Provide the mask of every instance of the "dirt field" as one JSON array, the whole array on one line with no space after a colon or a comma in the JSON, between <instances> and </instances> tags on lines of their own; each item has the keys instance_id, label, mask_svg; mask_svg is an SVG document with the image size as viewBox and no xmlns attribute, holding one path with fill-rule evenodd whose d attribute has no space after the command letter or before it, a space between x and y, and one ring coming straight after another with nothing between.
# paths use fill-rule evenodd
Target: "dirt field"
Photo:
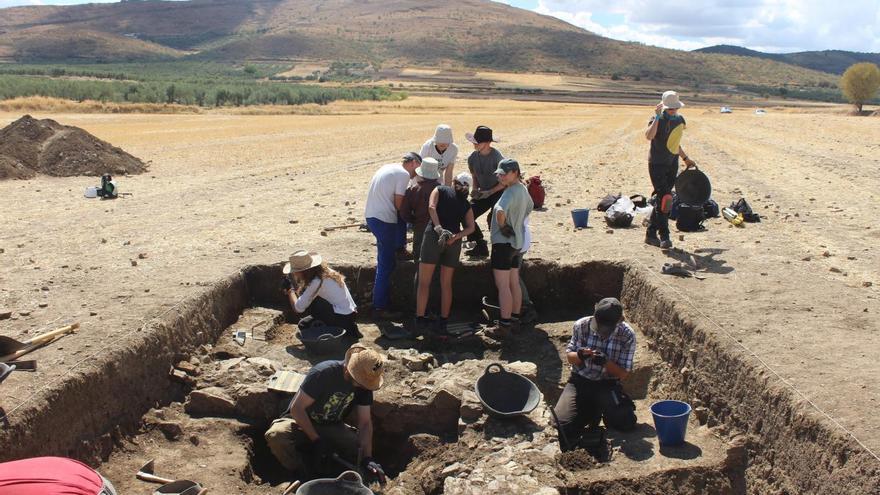
<instances>
[{"instance_id":1,"label":"dirt field","mask_svg":"<svg viewBox=\"0 0 880 495\"><path fill-rule=\"evenodd\" d=\"M723 206L743 196L765 220L738 230L719 218L709 221L705 232L672 235L677 249L667 254L642 244L642 228L608 231L594 210L589 230L573 230L570 208L593 207L605 193L651 193L646 168L647 143L641 133L652 108L413 98L400 103L338 104L338 114L306 116L176 115L33 115L80 127L150 163L147 174L118 179L120 190L134 195L111 202L83 199L82 190L99 182L98 177L48 178L0 182L0 307L14 314L0 323L2 334L20 337L76 320L82 323L81 332L31 356L41 363L39 376L17 372L0 387L0 404L10 418L44 386L73 374L116 340L208 284L248 264L280 262L296 247L321 251L329 261L372 262L375 253L369 235L346 229L319 236L321 227L361 221L367 182L376 166L396 159L406 150L417 150L440 121L452 125L462 150L459 169L471 148L462 135L479 123L494 127L502 153L518 158L528 175L541 174L548 187L547 210L533 214L535 244L528 257L562 261L631 259L655 272L659 283L669 284L721 335L743 344L771 373L768 380L793 389L874 452L880 452L880 425L874 413L880 404L880 367L875 356L880 342L878 287L880 280L876 203L880 182L880 119L844 117L841 113L770 112L762 117L743 107L726 116L703 108L684 108L688 126L682 145L713 181L715 199ZM658 274L663 262L696 261L707 279L678 279ZM21 115L0 114L0 126Z\"/></svg>"}]
</instances>

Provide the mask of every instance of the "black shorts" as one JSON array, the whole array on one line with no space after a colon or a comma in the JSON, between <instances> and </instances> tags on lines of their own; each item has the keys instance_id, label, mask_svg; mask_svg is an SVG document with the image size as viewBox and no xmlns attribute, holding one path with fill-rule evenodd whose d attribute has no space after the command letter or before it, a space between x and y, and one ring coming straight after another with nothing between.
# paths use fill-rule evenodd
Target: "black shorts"
<instances>
[{"instance_id":1,"label":"black shorts","mask_svg":"<svg viewBox=\"0 0 880 495\"><path fill-rule=\"evenodd\" d=\"M502 270L519 269L521 264L522 258L520 251L512 247L512 245L508 243L498 243L496 244L492 244L491 259L491 268L497 270Z\"/></svg>"}]
</instances>

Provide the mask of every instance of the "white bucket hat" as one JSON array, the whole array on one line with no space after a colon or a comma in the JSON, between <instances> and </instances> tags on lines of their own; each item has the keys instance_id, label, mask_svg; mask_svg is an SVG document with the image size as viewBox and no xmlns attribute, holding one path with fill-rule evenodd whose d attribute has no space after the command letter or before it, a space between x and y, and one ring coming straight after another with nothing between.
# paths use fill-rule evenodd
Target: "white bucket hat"
<instances>
[{"instance_id":1,"label":"white bucket hat","mask_svg":"<svg viewBox=\"0 0 880 495\"><path fill-rule=\"evenodd\" d=\"M286 274L301 272L320 265L323 261L321 256L317 253L301 250L290 255L289 262L284 265L283 270L283 274L288 275Z\"/></svg>"},{"instance_id":2,"label":"white bucket hat","mask_svg":"<svg viewBox=\"0 0 880 495\"><path fill-rule=\"evenodd\" d=\"M679 95L674 91L665 91L662 96L661 102L664 108L673 109L677 109L681 108L685 106L679 99Z\"/></svg>"},{"instance_id":3,"label":"white bucket hat","mask_svg":"<svg viewBox=\"0 0 880 495\"><path fill-rule=\"evenodd\" d=\"M439 171L439 162L435 159L431 157L425 157L422 161L419 167L415 171L416 174L421 177L427 179L439 179L440 176Z\"/></svg>"},{"instance_id":4,"label":"white bucket hat","mask_svg":"<svg viewBox=\"0 0 880 495\"><path fill-rule=\"evenodd\" d=\"M453 133L451 127L445 124L439 124L436 129L433 138L434 143L445 144L451 144L454 142L453 137Z\"/></svg>"}]
</instances>

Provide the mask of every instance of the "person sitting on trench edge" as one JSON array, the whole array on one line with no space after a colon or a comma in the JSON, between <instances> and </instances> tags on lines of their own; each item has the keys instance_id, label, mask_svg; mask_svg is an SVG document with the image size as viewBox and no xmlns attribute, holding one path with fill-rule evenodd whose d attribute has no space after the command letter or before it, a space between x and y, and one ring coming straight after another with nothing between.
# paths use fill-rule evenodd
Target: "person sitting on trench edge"
<instances>
[{"instance_id":1,"label":"person sitting on trench edge","mask_svg":"<svg viewBox=\"0 0 880 495\"><path fill-rule=\"evenodd\" d=\"M595 305L594 315L582 318L575 323L571 339L566 348L568 361L571 366L571 375L554 409L559 422L559 426L567 441L567 448L576 448L587 427L597 427L602 419L607 427L628 432L636 427L635 405L630 397L623 391L620 380L626 377L633 367L636 343L635 332L623 319L623 307L617 298L604 298Z\"/></svg>"},{"instance_id":2,"label":"person sitting on trench edge","mask_svg":"<svg viewBox=\"0 0 880 495\"><path fill-rule=\"evenodd\" d=\"M294 311L300 314L309 313L298 322L301 329L316 325L343 328L348 335L358 339L362 337L356 324L357 308L342 275L328 266L319 254L300 250L291 255L288 263L284 264L282 287Z\"/></svg>"},{"instance_id":3,"label":"person sitting on trench edge","mask_svg":"<svg viewBox=\"0 0 880 495\"><path fill-rule=\"evenodd\" d=\"M332 360L319 363L309 371L286 412L272 423L265 436L270 451L287 470L319 476L325 469L334 467L332 461L334 454L349 462L361 459L361 468L369 475L377 478L384 483L385 477L383 469L373 458L373 426L371 416L373 393L381 387L384 381L385 359L381 354L360 344L355 344L346 351L344 361ZM356 414L356 429L343 422L354 407Z\"/></svg>"}]
</instances>

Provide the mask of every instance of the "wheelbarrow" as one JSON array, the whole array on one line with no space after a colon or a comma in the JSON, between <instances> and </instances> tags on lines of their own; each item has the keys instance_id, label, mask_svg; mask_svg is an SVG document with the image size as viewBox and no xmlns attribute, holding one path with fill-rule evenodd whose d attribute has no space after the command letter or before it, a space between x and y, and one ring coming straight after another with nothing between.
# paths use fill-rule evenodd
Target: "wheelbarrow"
<instances>
[{"instance_id":1,"label":"wheelbarrow","mask_svg":"<svg viewBox=\"0 0 880 495\"><path fill-rule=\"evenodd\" d=\"M356 471L345 471L336 478L316 479L303 484L299 487L295 493L297 495L372 495L374 492L364 485L361 477Z\"/></svg>"},{"instance_id":2,"label":"wheelbarrow","mask_svg":"<svg viewBox=\"0 0 880 495\"><path fill-rule=\"evenodd\" d=\"M498 362L488 365L483 375L477 381L475 385L475 392L486 411L493 416L501 418L509 418L527 414L534 410L539 405L541 398L540 391L532 381L517 373L506 371Z\"/></svg>"}]
</instances>

